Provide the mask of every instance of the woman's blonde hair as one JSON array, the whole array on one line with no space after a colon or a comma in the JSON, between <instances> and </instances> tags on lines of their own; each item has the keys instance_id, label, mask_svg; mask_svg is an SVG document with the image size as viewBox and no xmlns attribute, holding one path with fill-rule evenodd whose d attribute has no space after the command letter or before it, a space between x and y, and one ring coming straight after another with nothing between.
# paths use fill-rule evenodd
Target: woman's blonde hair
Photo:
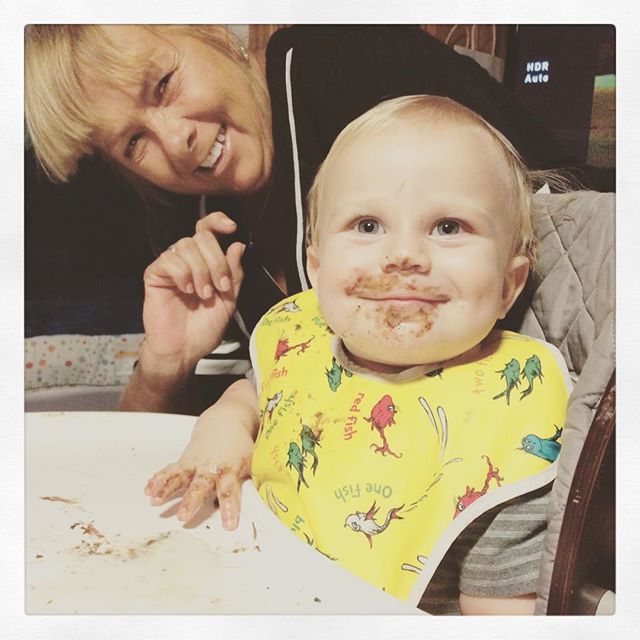
<instances>
[{"instance_id":1,"label":"woman's blonde hair","mask_svg":"<svg viewBox=\"0 0 640 640\"><path fill-rule=\"evenodd\" d=\"M123 47L119 46L100 25L28 25L25 30L25 112L27 128L37 158L50 179L66 182L75 172L80 158L98 151L92 135L100 129L102 118L99 105L88 99L82 80L88 73L112 86L120 87L139 82L142 71L147 68L150 61L138 59ZM255 59L248 56L238 40L223 25L138 25L159 36L174 34L190 36L208 44L230 61L244 74L254 94L260 128L271 148L271 118L269 97L263 72Z\"/></svg>"},{"instance_id":2,"label":"woman's blonde hair","mask_svg":"<svg viewBox=\"0 0 640 640\"><path fill-rule=\"evenodd\" d=\"M377 105L354 120L339 134L317 174L308 195L308 219L307 242L314 245L317 241L319 211L321 207L321 196L327 170L335 155L358 136L375 133L406 119L416 122L430 120L454 122L476 125L488 132L496 144L506 164L511 184L511 208L515 214L515 229L513 245L513 255L526 255L533 265L535 260L536 242L533 226L532 201L531 195L536 186L541 186L546 182L551 182L556 186L561 185L563 178L554 172L544 171L528 171L519 154L507 138L478 114L449 98L429 95L414 95L390 99Z\"/></svg>"}]
</instances>

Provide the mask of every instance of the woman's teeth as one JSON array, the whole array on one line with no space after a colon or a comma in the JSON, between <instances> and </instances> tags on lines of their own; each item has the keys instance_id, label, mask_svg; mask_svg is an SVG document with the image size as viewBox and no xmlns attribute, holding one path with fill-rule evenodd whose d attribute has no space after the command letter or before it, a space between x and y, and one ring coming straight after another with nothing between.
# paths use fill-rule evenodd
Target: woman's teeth
<instances>
[{"instance_id":1,"label":"woman's teeth","mask_svg":"<svg viewBox=\"0 0 640 640\"><path fill-rule=\"evenodd\" d=\"M221 156L224 148L226 137L226 127L221 127L216 137L214 144L206 158L200 166L200 168L209 169L214 166Z\"/></svg>"}]
</instances>

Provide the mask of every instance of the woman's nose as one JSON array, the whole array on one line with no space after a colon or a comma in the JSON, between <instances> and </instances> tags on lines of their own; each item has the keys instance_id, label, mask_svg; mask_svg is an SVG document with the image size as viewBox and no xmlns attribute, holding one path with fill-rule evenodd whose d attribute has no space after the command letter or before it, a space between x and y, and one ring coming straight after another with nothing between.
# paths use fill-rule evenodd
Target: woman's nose
<instances>
[{"instance_id":1,"label":"woman's nose","mask_svg":"<svg viewBox=\"0 0 640 640\"><path fill-rule=\"evenodd\" d=\"M195 170L198 159L195 156L197 145L197 129L194 123L190 120L175 114L164 113L156 118L155 128L160 142L173 166L180 170Z\"/></svg>"},{"instance_id":2,"label":"woman's nose","mask_svg":"<svg viewBox=\"0 0 640 640\"><path fill-rule=\"evenodd\" d=\"M385 249L385 254L383 260L383 271L387 272L402 271L420 273L426 273L431 270L432 262L427 240L421 233L406 233L399 237L392 238Z\"/></svg>"}]
</instances>

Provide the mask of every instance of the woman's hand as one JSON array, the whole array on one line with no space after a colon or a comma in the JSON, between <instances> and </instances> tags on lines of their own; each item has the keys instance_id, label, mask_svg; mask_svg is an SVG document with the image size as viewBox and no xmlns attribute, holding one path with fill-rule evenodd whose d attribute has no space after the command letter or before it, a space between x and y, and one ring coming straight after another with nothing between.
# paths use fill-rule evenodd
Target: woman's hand
<instances>
[{"instance_id":1,"label":"woman's hand","mask_svg":"<svg viewBox=\"0 0 640 640\"><path fill-rule=\"evenodd\" d=\"M190 442L177 462L170 464L152 476L145 488L144 493L151 497L151 505L160 505L184 491L177 513L178 519L185 522L191 519L205 502L217 496L220 509L223 528L233 531L238 525L240 506L240 490L242 480L250 475L254 438L258 424L257 398L252 385L246 380L240 380L230 387L217 403L204 412L195 425Z\"/></svg>"},{"instance_id":2,"label":"woman's hand","mask_svg":"<svg viewBox=\"0 0 640 640\"><path fill-rule=\"evenodd\" d=\"M143 316L145 331L144 349L150 358L179 361L192 366L220 343L227 325L234 312L243 276L241 259L245 246L240 243L233 243L224 254L214 234L221 233L226 234L235 231L235 223L222 212L215 212L198 221L195 234L191 237L181 239L156 259L146 270L144 275L145 293Z\"/></svg>"},{"instance_id":3,"label":"woman's hand","mask_svg":"<svg viewBox=\"0 0 640 640\"><path fill-rule=\"evenodd\" d=\"M225 255L216 238L215 233L229 234L235 230L236 224L222 212L214 212L197 222L194 236L180 240L157 258L146 270L144 275L145 291L143 314L145 337L140 350L138 364L119 401L119 410L134 411L192 413L199 404L193 378L197 361L220 344L228 323L235 310L243 275L241 259L245 246L239 242L230 245Z\"/></svg>"}]
</instances>

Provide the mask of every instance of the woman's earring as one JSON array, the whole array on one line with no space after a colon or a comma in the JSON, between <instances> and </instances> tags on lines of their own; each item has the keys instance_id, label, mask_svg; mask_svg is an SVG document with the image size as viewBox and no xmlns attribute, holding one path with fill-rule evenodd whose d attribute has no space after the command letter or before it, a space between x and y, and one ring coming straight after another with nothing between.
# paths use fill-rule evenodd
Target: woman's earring
<instances>
[{"instance_id":1,"label":"woman's earring","mask_svg":"<svg viewBox=\"0 0 640 640\"><path fill-rule=\"evenodd\" d=\"M240 46L241 53L246 63L247 62L249 61L249 54L247 50L243 44L238 45Z\"/></svg>"}]
</instances>

